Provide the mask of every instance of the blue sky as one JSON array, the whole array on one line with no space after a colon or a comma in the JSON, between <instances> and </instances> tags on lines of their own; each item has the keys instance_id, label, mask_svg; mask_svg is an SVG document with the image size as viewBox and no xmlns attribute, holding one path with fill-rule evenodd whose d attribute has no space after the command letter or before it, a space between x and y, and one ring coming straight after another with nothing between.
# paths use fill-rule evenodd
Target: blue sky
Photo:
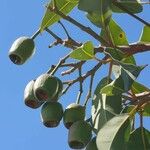
<instances>
[{"instance_id":1,"label":"blue sky","mask_svg":"<svg viewBox=\"0 0 150 150\"><path fill-rule=\"evenodd\" d=\"M24 1L16 0L11 1L9 0L1 0L0 5L0 16L1 20L0 27L0 64L1 68L0 75L0 103L1 101L0 110L0 116L1 120L0 127L0 149L7 150L34 150L32 149L40 150L44 149L65 150L69 150L67 143L67 131L62 124L57 128L51 129L45 128L42 124L40 120L40 109L36 110L32 110L26 107L23 102L23 95L24 89L27 83L31 80L37 77L48 70L51 64L57 63L60 57L64 56L70 50L59 46L51 49L47 49L49 44L55 40L46 33L44 33L36 39L36 52L33 58L25 64L21 66L17 66L11 63L8 57L8 51L13 41L17 38L24 35L31 36L38 28L40 24L42 17L44 13L44 5L47 1L28 0ZM123 28L126 32L130 42L136 42L140 36L140 32L143 26L143 25L130 17L124 14L121 18L119 15L114 15L114 17ZM77 87L79 85L75 85L69 92L67 95L62 97L60 101L65 107L70 103L75 101L76 97ZM84 41L93 39L89 36L85 36L85 34L81 34L77 28L73 27L69 24L67 28L75 39ZM148 66L141 74L138 80L142 83L150 87L150 82L149 78L150 74L150 67ZM148 52L140 55L136 55L138 65L149 64L150 53ZM138 14L145 19L150 22L150 17L149 13L150 9L148 5L144 10L143 14ZM84 20L85 25L89 23L83 19L83 14L78 13L74 13L74 11L70 14L81 22ZM61 29L58 25L52 26L52 30L64 37ZM148 125L150 123L150 119L145 118L145 127L150 129ZM103 69L99 74L103 77L107 70ZM95 31L99 30L94 26ZM87 68L84 69L89 69L92 65ZM65 79L70 77L66 77Z\"/></svg>"}]
</instances>

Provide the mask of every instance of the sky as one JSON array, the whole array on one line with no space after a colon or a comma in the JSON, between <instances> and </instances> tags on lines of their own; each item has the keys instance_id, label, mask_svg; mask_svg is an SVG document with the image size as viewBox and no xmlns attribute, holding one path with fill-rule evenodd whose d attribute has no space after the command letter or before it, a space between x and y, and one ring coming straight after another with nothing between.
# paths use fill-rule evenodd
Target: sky
<instances>
[{"instance_id":1,"label":"sky","mask_svg":"<svg viewBox=\"0 0 150 150\"><path fill-rule=\"evenodd\" d=\"M44 127L41 122L40 115L40 109L34 110L27 108L24 104L23 99L23 95L24 89L27 83L31 80L36 78L43 73L47 71L52 64L56 64L60 58L67 54L70 50L60 46L49 49L47 46L55 40L52 37L46 33L41 34L35 41L36 45L36 52L34 56L25 64L21 66L14 65L8 58L8 52L12 44L15 39L21 36L30 36L38 29L41 22L42 17L45 11L44 5L48 2L45 0L41 1L33 0L26 0L22 1L18 0L0 0L0 16L1 20L0 27L0 67L1 65L0 74L0 120L0 138L1 140L0 145L0 149L7 150L34 150L32 149L40 150L44 149L65 150L69 150L67 143L68 130L64 128L62 121L59 127L51 129ZM139 39L140 33L142 29L143 25L131 17L127 15L122 15L122 16L114 14L113 16L126 32L130 43L135 42ZM138 65L148 64L148 66L141 74L137 80L150 87L150 63L149 61L150 55L149 51L140 55L136 55ZM75 40L79 40L84 41L91 40L93 38L85 34L70 24L68 24L67 27L69 32ZM75 85L68 93L67 95L63 96L60 100L64 107L75 101L76 97L77 87L79 85ZM86 25L90 23L84 19L84 13L79 12L75 13L75 9L70 15L82 22ZM149 13L150 9L149 6L146 6L143 13L139 14L139 16L150 22L150 17ZM57 25L50 27L54 32L61 36L65 38L65 36L62 32L62 28ZM144 122L145 127L149 129L150 119L144 118ZM103 67L99 74L102 78L104 76L107 70ZM88 69L93 66L93 63L84 69L84 71ZM99 29L93 26L92 27L95 31L99 31ZM68 79L72 78L67 76L62 79ZM64 21L65 26L68 23ZM98 42L92 41L96 44ZM59 73L56 75L60 77ZM75 75L71 76L75 78Z\"/></svg>"}]
</instances>

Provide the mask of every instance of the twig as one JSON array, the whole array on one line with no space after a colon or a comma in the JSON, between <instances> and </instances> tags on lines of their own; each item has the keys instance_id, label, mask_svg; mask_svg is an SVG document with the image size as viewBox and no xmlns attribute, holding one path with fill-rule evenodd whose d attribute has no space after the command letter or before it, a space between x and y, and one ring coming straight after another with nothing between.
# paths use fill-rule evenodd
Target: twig
<instances>
[{"instance_id":1,"label":"twig","mask_svg":"<svg viewBox=\"0 0 150 150\"><path fill-rule=\"evenodd\" d=\"M82 85L83 81L84 80L80 80L79 79L79 84L80 88L78 94L76 103L79 104L80 102L83 91L83 83ZM82 78L82 72L81 67L77 70L79 70L79 75L80 79Z\"/></svg>"},{"instance_id":2,"label":"twig","mask_svg":"<svg viewBox=\"0 0 150 150\"><path fill-rule=\"evenodd\" d=\"M87 33L93 37L97 40L100 41L100 42L106 44L104 45L109 45L109 44L104 38L100 36L89 27L87 27L77 21L69 16L67 16L60 11L55 7L53 7L53 8L49 6L48 9L53 12L55 13L64 19L73 24L79 28L83 31Z\"/></svg>"},{"instance_id":3,"label":"twig","mask_svg":"<svg viewBox=\"0 0 150 150\"><path fill-rule=\"evenodd\" d=\"M140 123L141 131L142 141L144 149L144 150L148 149L146 147L145 138L143 124L143 110L141 110L139 111L140 115Z\"/></svg>"},{"instance_id":4,"label":"twig","mask_svg":"<svg viewBox=\"0 0 150 150\"><path fill-rule=\"evenodd\" d=\"M120 3L119 3L115 0L112 1L114 5L127 13L139 21L146 25L150 27L150 24L136 15L131 12L131 11L126 8Z\"/></svg>"},{"instance_id":5,"label":"twig","mask_svg":"<svg viewBox=\"0 0 150 150\"><path fill-rule=\"evenodd\" d=\"M39 29L32 35L31 39L35 40L34 39L40 34L40 29Z\"/></svg>"},{"instance_id":6,"label":"twig","mask_svg":"<svg viewBox=\"0 0 150 150\"><path fill-rule=\"evenodd\" d=\"M53 36L61 45L63 41L62 40L62 39L49 29L47 28L45 28L45 32L46 31L52 36Z\"/></svg>"},{"instance_id":7,"label":"twig","mask_svg":"<svg viewBox=\"0 0 150 150\"><path fill-rule=\"evenodd\" d=\"M81 67L86 61L81 61L79 62L74 64L74 66L72 66L72 68L61 73L62 76L67 75L72 73L77 69Z\"/></svg>"},{"instance_id":8,"label":"twig","mask_svg":"<svg viewBox=\"0 0 150 150\"><path fill-rule=\"evenodd\" d=\"M58 23L61 25L65 32L69 40L70 37L71 38L67 30L61 21L59 19Z\"/></svg>"},{"instance_id":9,"label":"twig","mask_svg":"<svg viewBox=\"0 0 150 150\"><path fill-rule=\"evenodd\" d=\"M95 74L95 73L102 65L102 64L100 61L98 64L94 66L91 70L90 70L85 74L81 76L83 77L79 77L73 80L71 80L63 82L63 84L64 84L68 85L66 89L65 89L63 93L65 94L70 87L75 83L81 81L79 80L84 80L88 77L94 74ZM106 56L101 60L107 60L108 56Z\"/></svg>"},{"instance_id":10,"label":"twig","mask_svg":"<svg viewBox=\"0 0 150 150\"><path fill-rule=\"evenodd\" d=\"M70 52L69 54L64 57L65 58L60 59L59 63L57 64L53 70L51 69L48 70L47 73L52 75L56 74L55 73L64 62L65 64L66 59L68 59L70 55Z\"/></svg>"},{"instance_id":11,"label":"twig","mask_svg":"<svg viewBox=\"0 0 150 150\"><path fill-rule=\"evenodd\" d=\"M92 93L92 89L94 77L94 73L93 75L92 73L90 83L89 90L86 97L84 104L84 106L86 106L88 102L91 97Z\"/></svg>"}]
</instances>

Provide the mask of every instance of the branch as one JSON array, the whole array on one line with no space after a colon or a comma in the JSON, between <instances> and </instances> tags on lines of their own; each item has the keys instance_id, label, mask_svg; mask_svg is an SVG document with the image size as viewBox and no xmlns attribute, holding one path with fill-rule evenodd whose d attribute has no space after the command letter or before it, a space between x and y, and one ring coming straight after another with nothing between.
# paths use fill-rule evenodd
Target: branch
<instances>
[{"instance_id":1,"label":"branch","mask_svg":"<svg viewBox=\"0 0 150 150\"><path fill-rule=\"evenodd\" d=\"M81 67L82 67L82 65L87 61L79 61L81 62L74 63L74 64L71 69L65 71L61 73L62 76L67 75L73 73L73 72Z\"/></svg>"},{"instance_id":2,"label":"branch","mask_svg":"<svg viewBox=\"0 0 150 150\"><path fill-rule=\"evenodd\" d=\"M129 46L119 46L115 48L117 48L124 52L127 56L133 55L138 53L150 51L150 44L146 44L136 43L132 43L134 44L130 44ZM95 54L96 53L101 52L99 53L103 53L106 47L102 46L100 46L94 49Z\"/></svg>"},{"instance_id":3,"label":"branch","mask_svg":"<svg viewBox=\"0 0 150 150\"><path fill-rule=\"evenodd\" d=\"M93 37L97 40L100 41L100 42L106 44L104 45L109 45L109 43L102 37L95 32L89 27L87 27L82 24L78 22L74 19L69 16L67 16L57 9L57 7L50 7L49 5L48 9L52 12L53 12L69 22L73 24L79 28L83 31L87 33Z\"/></svg>"},{"instance_id":4,"label":"branch","mask_svg":"<svg viewBox=\"0 0 150 150\"><path fill-rule=\"evenodd\" d=\"M123 46L117 47L120 49L126 54L129 55L131 55L143 52L150 51L150 44L142 44L138 43L134 43L128 46Z\"/></svg>"},{"instance_id":5,"label":"branch","mask_svg":"<svg viewBox=\"0 0 150 150\"><path fill-rule=\"evenodd\" d=\"M88 77L94 75L98 69L102 66L102 64L104 63L100 62L96 65L94 66L96 67L94 67L85 74L80 77L76 78L76 79L63 82L63 84L64 84L68 85L64 91L63 92L64 95L70 87L77 82L82 81L83 81ZM106 56L101 60L107 60L108 56Z\"/></svg>"},{"instance_id":6,"label":"branch","mask_svg":"<svg viewBox=\"0 0 150 150\"><path fill-rule=\"evenodd\" d=\"M150 28L150 24L136 15L131 12L131 11L126 8L120 3L119 3L115 0L112 1L115 6L119 8L133 17L147 26L149 26Z\"/></svg>"},{"instance_id":7,"label":"branch","mask_svg":"<svg viewBox=\"0 0 150 150\"><path fill-rule=\"evenodd\" d=\"M86 97L84 104L84 106L86 106L88 102L89 98L90 99L92 95L92 90L94 77L94 73L93 75L92 73L90 83L89 90Z\"/></svg>"},{"instance_id":8,"label":"branch","mask_svg":"<svg viewBox=\"0 0 150 150\"><path fill-rule=\"evenodd\" d=\"M82 85L83 81L81 80L80 79L79 84L80 87L79 91L76 103L79 104L80 102L81 97L83 92L83 83ZM82 70L81 67L77 70L79 70L79 76L81 79L82 74Z\"/></svg>"}]
</instances>

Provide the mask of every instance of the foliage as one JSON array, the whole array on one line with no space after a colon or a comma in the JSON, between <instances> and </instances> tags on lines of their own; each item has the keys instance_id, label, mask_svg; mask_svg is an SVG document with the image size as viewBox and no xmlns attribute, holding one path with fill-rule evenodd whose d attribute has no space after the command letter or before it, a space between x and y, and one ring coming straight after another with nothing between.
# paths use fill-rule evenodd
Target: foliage
<instances>
[{"instance_id":1,"label":"foliage","mask_svg":"<svg viewBox=\"0 0 150 150\"><path fill-rule=\"evenodd\" d=\"M62 117L65 127L69 130L68 143L71 148L76 149L81 149L86 147L91 150L99 149L106 150L129 150L133 149L146 150L150 149L150 132L144 128L143 116L150 117L150 89L144 85L136 81L137 78L146 65L141 66L137 65L134 56L134 54L150 50L150 24L135 14L143 11L143 4L149 4L140 0L122 0L118 1L110 0L52 0L46 5L46 10L38 31L30 38L25 37L25 39L32 43L18 42L15 41L9 52L9 56L12 62L18 65L25 63L33 54L34 50L34 40L40 33L46 31L57 40L49 47L60 45L71 49L71 52L69 53L56 64L51 66L46 73L43 74L36 79L29 82L25 89L24 96L25 103L28 107L36 109L42 105L41 114L43 124L47 127L54 127L58 126ZM133 17L145 25L144 26L138 41L134 44L130 44L124 31L113 18L112 16L114 12L117 13L126 13ZM78 27L80 29L93 37L93 39L99 41L99 47L94 46L93 41L87 41L84 43L75 41L70 35L61 21L63 19ZM61 96L67 93L68 89L77 82L79 82L79 93L76 102L71 104L63 111L62 105L58 101ZM100 28L100 32L98 33L91 28L84 25L68 15L75 7L82 11L90 22L98 28ZM79 71L79 77L66 81L61 81L61 79L55 76L56 71L64 67L70 67L70 69L62 73L62 75L67 75ZM67 40L64 40L48 28L52 25L58 23L61 25L67 36ZM108 74L103 78L99 78L99 81L95 81L94 78L101 66L106 64L108 64ZM81 105L81 98L83 91L84 82L88 77L90 82L88 91L83 105ZM92 61L98 62L91 70L87 70L85 74L82 73L82 69L84 65L88 65ZM87 103L92 99L91 115L87 120L86 117ZM140 115L140 128L134 129L136 113ZM100 59L96 54L101 53L104 58ZM98 83L94 91L93 82ZM19 38L24 40L24 36ZM69 64L66 60L70 61Z\"/></svg>"}]
</instances>

